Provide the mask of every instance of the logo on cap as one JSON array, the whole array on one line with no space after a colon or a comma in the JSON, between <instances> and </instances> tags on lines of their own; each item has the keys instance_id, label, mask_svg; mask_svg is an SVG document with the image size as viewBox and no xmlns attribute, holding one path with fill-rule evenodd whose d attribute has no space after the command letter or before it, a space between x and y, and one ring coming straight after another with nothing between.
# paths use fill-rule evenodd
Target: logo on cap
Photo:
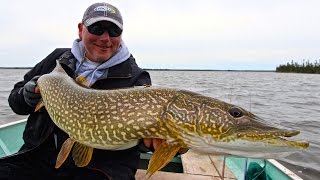
<instances>
[{"instance_id":1,"label":"logo on cap","mask_svg":"<svg viewBox=\"0 0 320 180\"><path fill-rule=\"evenodd\" d=\"M94 11L106 11L110 13L116 13L116 11L112 8L108 6L99 6L95 8L94 7Z\"/></svg>"}]
</instances>

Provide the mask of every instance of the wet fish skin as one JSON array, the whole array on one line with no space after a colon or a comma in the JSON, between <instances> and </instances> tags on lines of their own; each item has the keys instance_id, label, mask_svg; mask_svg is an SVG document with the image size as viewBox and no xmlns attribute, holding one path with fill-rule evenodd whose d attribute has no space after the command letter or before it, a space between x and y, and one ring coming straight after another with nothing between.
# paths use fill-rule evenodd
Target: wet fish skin
<instances>
[{"instance_id":1,"label":"wet fish skin","mask_svg":"<svg viewBox=\"0 0 320 180\"><path fill-rule=\"evenodd\" d=\"M73 146L73 143L80 144L79 148L92 153L90 148L117 150L126 149L137 145L140 139L147 138L155 138L166 139L167 145L178 145L178 147L164 146L169 151L177 151L180 147L193 149L198 152L220 154L225 154L248 157L270 158L289 152L308 148L308 142L290 141L286 138L299 134L299 131L280 129L254 115L240 107L224 102L214 98L188 91L170 88L154 87L140 87L111 90L98 90L86 88L79 85L65 73L57 60L57 66L52 73L41 76L37 82L43 100L43 104L55 124L69 135L71 140L66 146ZM77 152L73 152L74 160L82 166L88 163L88 158L77 156ZM67 154L62 152L63 156L67 156L71 148L67 147ZM156 156L161 156L164 151L159 151ZM168 153L170 158L175 153ZM63 146L61 151L65 151ZM159 162L151 162L156 164Z\"/></svg>"}]
</instances>

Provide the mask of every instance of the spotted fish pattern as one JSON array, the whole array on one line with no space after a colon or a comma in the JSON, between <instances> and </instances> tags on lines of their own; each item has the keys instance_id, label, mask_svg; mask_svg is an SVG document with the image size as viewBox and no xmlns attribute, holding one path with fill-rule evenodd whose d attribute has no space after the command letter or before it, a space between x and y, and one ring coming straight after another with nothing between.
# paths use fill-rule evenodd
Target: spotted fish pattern
<instances>
[{"instance_id":1,"label":"spotted fish pattern","mask_svg":"<svg viewBox=\"0 0 320 180\"><path fill-rule=\"evenodd\" d=\"M99 90L82 87L66 74L57 60L57 66L51 73L41 76L37 82L43 100L43 104L55 124L69 135L71 139L68 143L66 157L73 143L78 143L86 147L113 150L121 150L136 146L141 138L156 138L165 139L167 143L163 147L169 151L176 151L181 147L193 149L200 152L241 156L266 157L272 154L308 148L308 142L290 141L286 138L299 134L300 131L280 129L265 121L248 111L242 108L211 97L188 91L170 88L154 87L139 87L110 90ZM159 156L167 152L158 151ZM167 158L171 158L173 153L169 153ZM87 157L86 163L91 160ZM176 148L170 145L177 145Z\"/></svg>"}]
</instances>

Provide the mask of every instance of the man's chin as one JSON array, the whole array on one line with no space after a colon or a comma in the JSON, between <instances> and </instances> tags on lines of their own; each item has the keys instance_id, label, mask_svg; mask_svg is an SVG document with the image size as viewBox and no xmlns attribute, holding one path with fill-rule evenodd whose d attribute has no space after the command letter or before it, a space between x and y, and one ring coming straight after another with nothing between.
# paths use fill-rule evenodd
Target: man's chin
<instances>
[{"instance_id":1,"label":"man's chin","mask_svg":"<svg viewBox=\"0 0 320 180\"><path fill-rule=\"evenodd\" d=\"M111 55L102 55L100 56L96 56L95 60L96 58L95 62L104 62L108 60L109 58L110 60Z\"/></svg>"}]
</instances>

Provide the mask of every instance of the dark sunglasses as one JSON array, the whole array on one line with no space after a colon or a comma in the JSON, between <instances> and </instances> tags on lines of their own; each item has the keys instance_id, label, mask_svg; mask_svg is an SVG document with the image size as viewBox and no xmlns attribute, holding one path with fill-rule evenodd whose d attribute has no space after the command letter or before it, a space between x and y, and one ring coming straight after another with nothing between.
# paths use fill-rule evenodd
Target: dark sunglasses
<instances>
[{"instance_id":1,"label":"dark sunglasses","mask_svg":"<svg viewBox=\"0 0 320 180\"><path fill-rule=\"evenodd\" d=\"M105 25L94 23L96 24L93 24L87 27L88 31L92 34L99 36L101 36L104 32L108 32L109 36L112 37L117 37L121 35L122 31L120 28L115 25L107 26L103 26Z\"/></svg>"}]
</instances>

